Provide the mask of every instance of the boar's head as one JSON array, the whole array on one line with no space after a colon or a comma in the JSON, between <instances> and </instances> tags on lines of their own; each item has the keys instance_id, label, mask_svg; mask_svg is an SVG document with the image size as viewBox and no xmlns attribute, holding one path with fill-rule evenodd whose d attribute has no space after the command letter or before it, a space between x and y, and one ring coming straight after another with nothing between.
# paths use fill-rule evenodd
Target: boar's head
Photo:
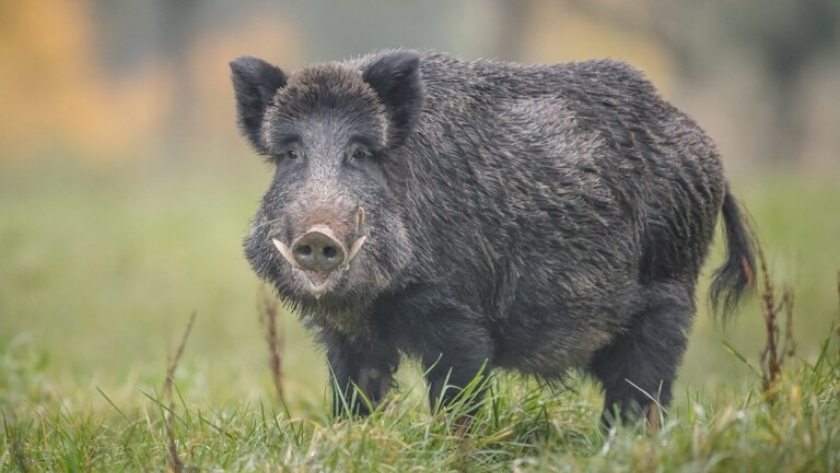
<instances>
[{"instance_id":1,"label":"boar's head","mask_svg":"<svg viewBox=\"0 0 840 473\"><path fill-rule=\"evenodd\" d=\"M318 64L287 76L282 70L262 60L245 56L230 62L237 105L238 124L248 143L273 166L274 175L244 243L247 258L257 275L273 284L284 299L303 306L331 301L338 304L350 298L370 299L388 288L412 258L402 214L401 194L407 170L403 157L406 137L419 119L423 101L423 90L419 74L419 54L408 51L393 51L356 68L346 64Z\"/></svg>"}]
</instances>

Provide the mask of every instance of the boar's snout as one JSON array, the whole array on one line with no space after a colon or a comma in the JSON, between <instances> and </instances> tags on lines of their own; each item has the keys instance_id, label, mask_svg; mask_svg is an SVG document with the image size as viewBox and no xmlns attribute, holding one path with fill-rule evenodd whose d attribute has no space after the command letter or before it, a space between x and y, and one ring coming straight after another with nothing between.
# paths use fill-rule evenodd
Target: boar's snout
<instances>
[{"instance_id":1,"label":"boar's snout","mask_svg":"<svg viewBox=\"0 0 840 473\"><path fill-rule=\"evenodd\" d=\"M291 248L293 258L302 269L316 272L327 273L336 269L344 262L347 253L345 248L334 235L329 227L322 225L316 225L303 235L294 241Z\"/></svg>"}]
</instances>

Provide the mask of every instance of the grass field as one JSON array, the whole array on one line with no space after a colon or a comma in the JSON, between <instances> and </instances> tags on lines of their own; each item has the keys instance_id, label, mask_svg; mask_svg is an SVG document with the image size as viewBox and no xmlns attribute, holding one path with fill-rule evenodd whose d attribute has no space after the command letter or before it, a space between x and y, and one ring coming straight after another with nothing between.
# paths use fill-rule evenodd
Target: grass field
<instances>
[{"instance_id":1,"label":"grass field","mask_svg":"<svg viewBox=\"0 0 840 473\"><path fill-rule=\"evenodd\" d=\"M169 354L175 351L192 312L197 319L175 375L174 435L180 458L187 467L201 470L382 471L840 471L840 352L830 330L840 311L837 276L840 265L840 185L837 180L774 175L735 180L734 188L752 215L778 288L789 283L794 289L796 355L785 366L775 404L764 402L760 378L754 371L766 337L759 298L754 298L725 330L713 323L702 303L675 392L676 402L660 431L644 435L628 427L606 437L597 427L601 399L596 384L573 375L568 388L556 393L505 375L495 380L491 399L466 439L452 434L447 419L429 415L417 367L401 372L401 389L382 411L365 421L334 423L326 415L326 370L321 356L291 314L282 314L284 387L288 413L276 401L256 306L260 286L241 256L240 241L270 172L254 162L224 168L216 161L175 164L151 164L96 170L60 163L0 168L0 404L3 426L0 436L0 471L161 470L169 465L163 384ZM721 262L720 248L715 249L705 273Z\"/></svg>"}]
</instances>

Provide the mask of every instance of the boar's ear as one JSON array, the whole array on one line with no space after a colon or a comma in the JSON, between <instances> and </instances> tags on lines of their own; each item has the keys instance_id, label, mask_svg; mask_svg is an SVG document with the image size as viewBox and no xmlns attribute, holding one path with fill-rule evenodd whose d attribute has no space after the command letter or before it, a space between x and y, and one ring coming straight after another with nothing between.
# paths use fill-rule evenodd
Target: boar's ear
<instances>
[{"instance_id":1,"label":"boar's ear","mask_svg":"<svg viewBox=\"0 0 840 473\"><path fill-rule=\"evenodd\" d=\"M286 75L277 67L259 59L245 56L229 62L232 73L232 80L237 103L237 119L240 130L254 148L259 152L265 152L266 148L261 136L262 123L266 109L270 105L277 90L285 86L287 81Z\"/></svg>"},{"instance_id":2,"label":"boar's ear","mask_svg":"<svg viewBox=\"0 0 840 473\"><path fill-rule=\"evenodd\" d=\"M415 51L402 50L388 53L376 60L363 71L363 79L376 93L385 106L389 121L388 132L388 145L393 147L403 144L408 134L412 131L420 116L423 103L423 87L421 81L419 69L420 55Z\"/></svg>"}]
</instances>

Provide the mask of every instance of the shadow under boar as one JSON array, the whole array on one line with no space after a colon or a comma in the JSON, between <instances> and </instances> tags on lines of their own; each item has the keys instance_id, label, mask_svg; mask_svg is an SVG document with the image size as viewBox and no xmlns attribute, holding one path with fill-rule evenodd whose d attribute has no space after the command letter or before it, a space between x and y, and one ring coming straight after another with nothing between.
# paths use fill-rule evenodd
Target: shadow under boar
<instances>
[{"instance_id":1,"label":"shadow under boar","mask_svg":"<svg viewBox=\"0 0 840 473\"><path fill-rule=\"evenodd\" d=\"M561 379L571 367L586 370L601 382L605 395L603 422L613 424L616 408L625 421L648 415L655 402L666 407L695 312L695 285L721 213L729 252L712 285L711 298L727 316L750 284L753 265L751 243L727 184L715 145L690 118L663 100L639 71L616 61L593 61L543 66L527 66L482 60L469 62L434 52L390 50L343 62L314 65L289 75L263 60L244 56L230 62L240 129L251 146L271 163L275 174L244 242L248 261L259 276L274 285L281 299L298 313L324 345L334 381L333 411L367 415L387 394L402 355L418 358L427 374L431 407L450 404L467 384L497 368L515 370L549 381Z\"/></svg>"}]
</instances>

